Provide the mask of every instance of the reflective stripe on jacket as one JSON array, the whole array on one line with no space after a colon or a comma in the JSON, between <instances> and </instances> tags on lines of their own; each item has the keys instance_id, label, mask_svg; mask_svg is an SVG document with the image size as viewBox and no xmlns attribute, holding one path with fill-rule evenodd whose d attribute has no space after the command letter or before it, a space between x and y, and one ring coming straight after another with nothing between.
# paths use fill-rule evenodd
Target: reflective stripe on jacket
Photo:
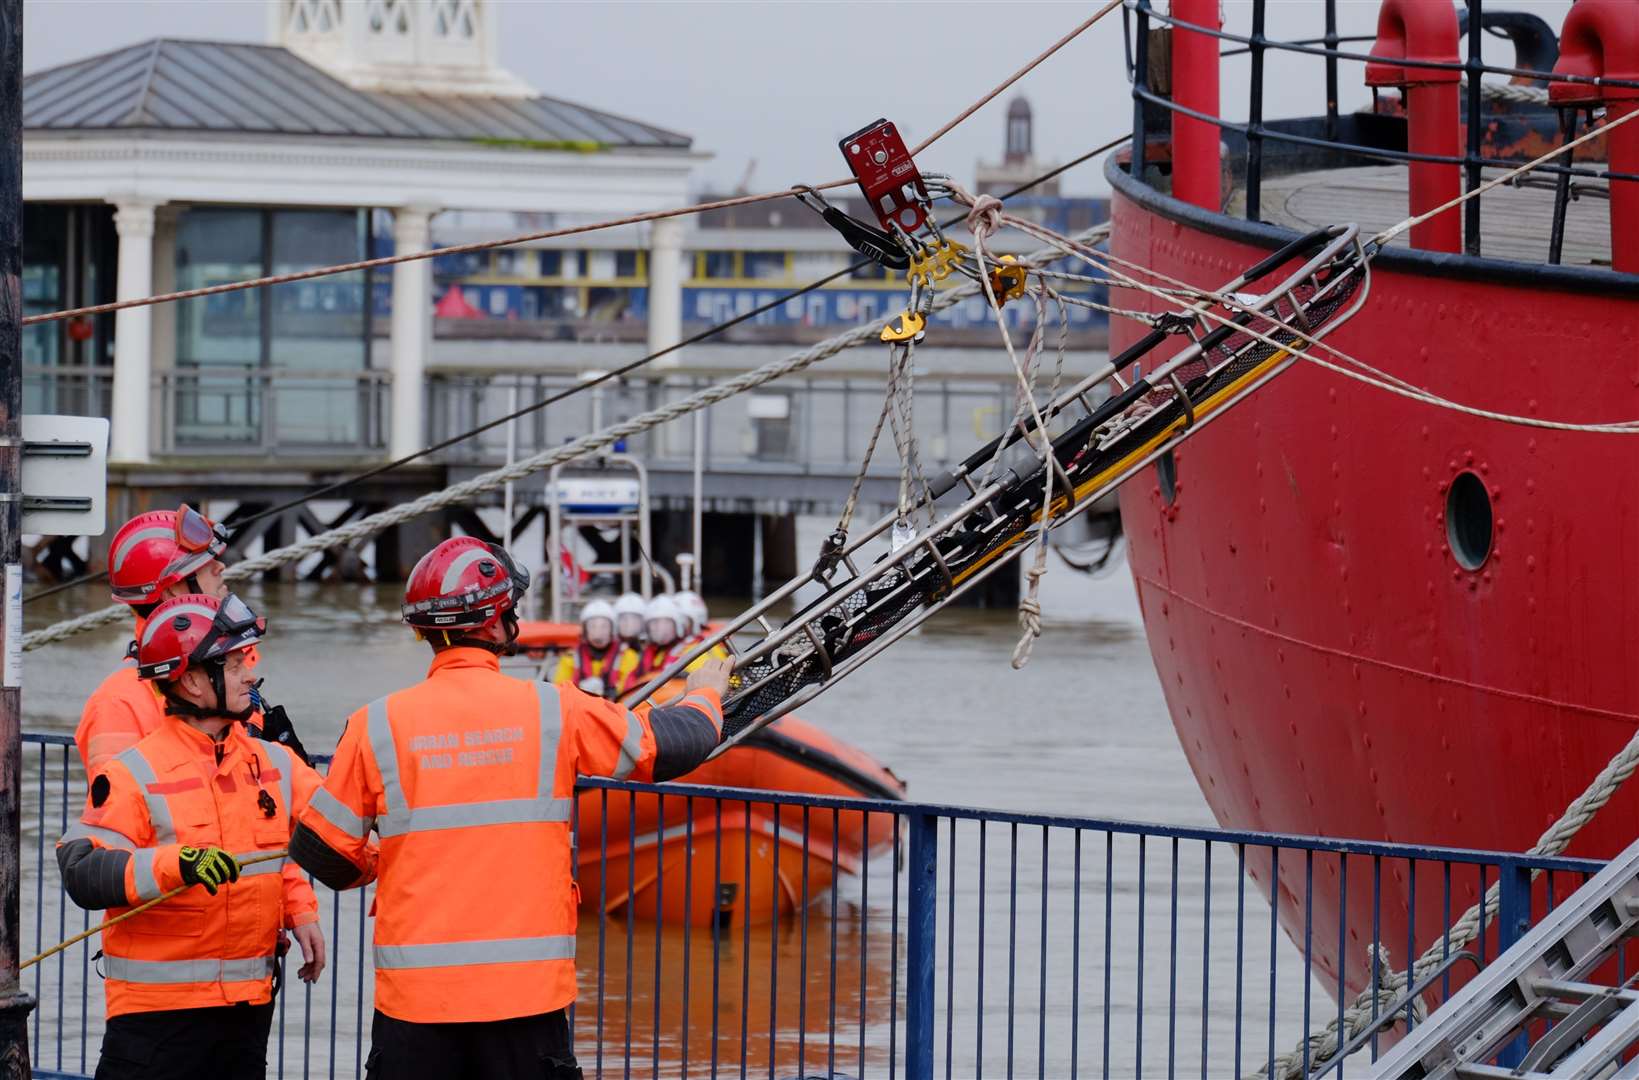
<instances>
[{"instance_id":1,"label":"reflective stripe on jacket","mask_svg":"<svg viewBox=\"0 0 1639 1080\"><path fill-rule=\"evenodd\" d=\"M377 878L375 939L376 1007L390 1017L416 1023L489 1021L556 1011L574 1001L576 905L570 856L570 817L576 773L647 780L662 757L647 708L634 711L567 686L530 682L503 675L493 653L459 646L437 654L426 681L372 703L351 715L324 785L301 816L295 854L316 874L338 855L359 871L356 886ZM722 719L715 692L699 691L668 712L667 723L705 733L714 746ZM368 839L372 829L380 836L379 857ZM303 846L310 836L321 842L317 851Z\"/></svg>"},{"instance_id":2,"label":"reflective stripe on jacket","mask_svg":"<svg viewBox=\"0 0 1639 1080\"><path fill-rule=\"evenodd\" d=\"M181 846L219 846L241 860L287 847L295 815L318 788L322 778L285 747L254 739L236 722L225 732L220 763L216 758L217 742L175 717L164 717L161 726L100 770L82 818L58 841L58 858L70 896L86 907L106 907L111 918L183 884L178 857ZM105 931L102 939L107 1015L268 1001L279 928L317 921L319 910L311 886L294 862L278 859L243 868L239 881L222 886L215 897L196 887ZM272 798L273 814L266 814L262 791Z\"/></svg>"}]
</instances>

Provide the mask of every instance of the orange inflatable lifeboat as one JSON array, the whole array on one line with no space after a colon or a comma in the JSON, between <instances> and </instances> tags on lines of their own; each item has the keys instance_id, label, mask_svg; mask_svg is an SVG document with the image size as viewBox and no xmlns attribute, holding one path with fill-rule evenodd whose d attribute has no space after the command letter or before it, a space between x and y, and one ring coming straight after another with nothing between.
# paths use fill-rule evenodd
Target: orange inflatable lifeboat
<instances>
[{"instance_id":1,"label":"orange inflatable lifeboat","mask_svg":"<svg viewBox=\"0 0 1639 1080\"><path fill-rule=\"evenodd\" d=\"M823 810L750 801L718 803L714 800L590 789L578 796L577 874L583 911L623 915L629 903L638 918L661 918L667 925L760 924L786 917L826 894L839 874L858 874L866 861L893 848L894 814ZM904 799L905 784L870 756L794 716L787 716L679 780L685 783L893 801Z\"/></svg>"},{"instance_id":2,"label":"orange inflatable lifeboat","mask_svg":"<svg viewBox=\"0 0 1639 1080\"><path fill-rule=\"evenodd\" d=\"M826 895L839 874L858 874L865 862L893 848L894 815L781 806L754 801L717 803L713 800L589 789L577 799L577 877L582 913L627 914L676 926L760 924L775 921L802 909L808 903ZM791 714L677 781L683 783L899 802L906 795L903 782L873 757ZM533 658L576 645L580 629L575 623L523 622L518 642ZM664 702L681 694L681 681L665 686L653 699Z\"/></svg>"}]
</instances>

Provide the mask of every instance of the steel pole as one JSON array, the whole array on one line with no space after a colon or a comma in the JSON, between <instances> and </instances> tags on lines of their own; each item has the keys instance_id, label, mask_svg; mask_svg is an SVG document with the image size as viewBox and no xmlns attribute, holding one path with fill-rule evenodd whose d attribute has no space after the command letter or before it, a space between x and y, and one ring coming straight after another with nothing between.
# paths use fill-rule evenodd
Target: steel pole
<instances>
[{"instance_id":1,"label":"steel pole","mask_svg":"<svg viewBox=\"0 0 1639 1080\"><path fill-rule=\"evenodd\" d=\"M502 546L510 551L513 538L514 504L514 484L509 480L504 487L504 514L502 538ZM517 420L514 418L507 423L506 454L506 462L509 467L515 463L517 447ZM509 393L508 406L509 414L517 414L519 398L516 375Z\"/></svg>"},{"instance_id":2,"label":"steel pole","mask_svg":"<svg viewBox=\"0 0 1639 1080\"><path fill-rule=\"evenodd\" d=\"M692 506L692 550L694 558L694 574L697 579L703 574L702 548L703 524L703 486L705 443L705 410L697 410L693 416L693 434L694 448ZM691 587L703 593L703 588L697 580Z\"/></svg>"},{"instance_id":3,"label":"steel pole","mask_svg":"<svg viewBox=\"0 0 1639 1080\"><path fill-rule=\"evenodd\" d=\"M4 565L4 587L0 591L0 635L3 639L0 678L0 906L0 1080L24 1080L31 1075L26 1018L34 1004L19 983L20 935L21 639L21 303L20 280L22 253L22 54L23 0L0 0L0 81L0 120L4 126L4 149L0 153L0 493L0 560Z\"/></svg>"}]
</instances>

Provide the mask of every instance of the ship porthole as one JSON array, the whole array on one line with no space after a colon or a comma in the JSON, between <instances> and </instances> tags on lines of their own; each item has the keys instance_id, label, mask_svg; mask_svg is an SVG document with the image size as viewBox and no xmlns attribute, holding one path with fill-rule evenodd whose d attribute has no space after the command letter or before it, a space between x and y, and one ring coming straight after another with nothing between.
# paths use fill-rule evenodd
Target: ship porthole
<instances>
[{"instance_id":1,"label":"ship porthole","mask_svg":"<svg viewBox=\"0 0 1639 1080\"><path fill-rule=\"evenodd\" d=\"M1490 496L1484 484L1474 472L1465 471L1456 476L1449 488L1445 515L1449 546L1454 557L1461 566L1471 571L1479 569L1490 555L1493 538L1493 514Z\"/></svg>"},{"instance_id":2,"label":"ship porthole","mask_svg":"<svg viewBox=\"0 0 1639 1080\"><path fill-rule=\"evenodd\" d=\"M1170 506L1175 502L1177 491L1177 477L1176 464L1173 451L1169 449L1156 459L1155 466L1158 485L1165 505Z\"/></svg>"}]
</instances>

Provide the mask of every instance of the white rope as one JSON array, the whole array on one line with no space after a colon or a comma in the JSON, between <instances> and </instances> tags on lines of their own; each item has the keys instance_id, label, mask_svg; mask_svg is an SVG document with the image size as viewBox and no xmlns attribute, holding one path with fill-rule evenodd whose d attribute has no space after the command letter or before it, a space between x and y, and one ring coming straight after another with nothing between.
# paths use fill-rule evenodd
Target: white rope
<instances>
[{"instance_id":1,"label":"white rope","mask_svg":"<svg viewBox=\"0 0 1639 1080\"><path fill-rule=\"evenodd\" d=\"M1040 579L1045 573L1050 522L1049 514L1053 500L1055 472L1052 442L1036 400L1027 366L1033 365L1042 339L1045 310L1042 295L1037 293L1038 315L1024 362L1017 355L986 265L985 241L998 230L1004 218L1001 201L990 195L975 197L953 184L953 200L971 207L966 221L972 237L980 284L993 313L1017 380L1021 397L1028 405L1039 447L1044 473L1044 495L1035 558L1026 572L1026 587L1017 607L1021 636L1012 655L1011 666L1018 671L1028 663L1035 642L1042 634L1042 611L1039 596Z\"/></svg>"},{"instance_id":2,"label":"white rope","mask_svg":"<svg viewBox=\"0 0 1639 1080\"><path fill-rule=\"evenodd\" d=\"M1481 94L1483 98L1520 104L1543 105L1549 104L1549 88L1526 84L1518 84L1510 82L1481 81ZM1461 81L1461 86L1466 89L1468 81L1466 74Z\"/></svg>"},{"instance_id":3,"label":"white rope","mask_svg":"<svg viewBox=\"0 0 1639 1080\"><path fill-rule=\"evenodd\" d=\"M1578 433L1628 435L1639 435L1639 419L1601 422L1558 421L1501 412L1460 403L1415 386L1373 366L1324 340L1310 343L1310 347L1300 347L1293 343L1283 343L1244 326L1236 330L1292 353L1296 357L1353 380L1431 406L1478 418L1532 428ZM1067 253L1120 279L1123 287L1138 289L1160 299L1163 303L1180 306L1169 290L1152 286L1114 268L1117 264L1179 287L1185 284L1160 272L1064 238L1034 223L1009 217L1006 223L1044 242L1061 244ZM1200 290L1200 294L1232 310L1254 313L1260 321L1302 337L1303 331L1267 313L1255 311L1233 297L1208 290ZM1310 348L1314 346L1359 370L1351 371L1314 355ZM1230 320L1209 310L1204 317L1228 326Z\"/></svg>"},{"instance_id":4,"label":"white rope","mask_svg":"<svg viewBox=\"0 0 1639 1080\"><path fill-rule=\"evenodd\" d=\"M607 446L801 370L852 347L878 339L885 319L863 325L674 402L508 465L234 565L225 572L227 580L238 580L294 563L332 548L358 543L384 529L449 506L470 501L483 494L535 473L595 452ZM129 617L131 609L118 603L23 635L22 649L32 650ZM936 294L929 310L940 311L978 293L978 285L968 284ZM1094 241L1108 234L1108 225L1100 225L1081 234L1076 240ZM1055 248L1027 255L1024 260L1031 265L1058 254Z\"/></svg>"}]
</instances>

